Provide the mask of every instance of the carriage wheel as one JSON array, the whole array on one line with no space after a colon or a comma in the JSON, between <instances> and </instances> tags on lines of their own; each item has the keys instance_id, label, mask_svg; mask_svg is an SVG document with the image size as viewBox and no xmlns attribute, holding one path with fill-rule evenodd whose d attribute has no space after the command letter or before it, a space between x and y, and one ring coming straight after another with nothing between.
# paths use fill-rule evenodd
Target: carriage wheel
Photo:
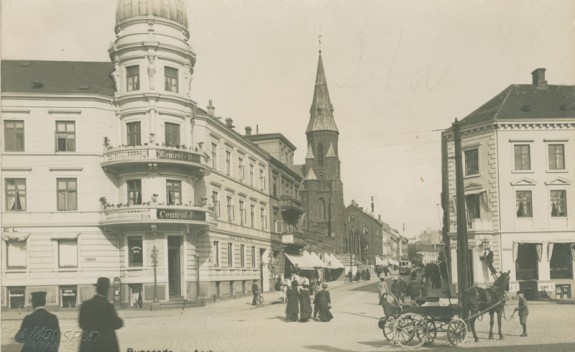
<instances>
[{"instance_id":1,"label":"carriage wheel","mask_svg":"<svg viewBox=\"0 0 575 352\"><path fill-rule=\"evenodd\" d=\"M464 320L456 317L451 320L448 325L447 330L447 337L450 343L454 346L464 343L466 338L467 332L467 326Z\"/></svg>"},{"instance_id":2,"label":"carriage wheel","mask_svg":"<svg viewBox=\"0 0 575 352\"><path fill-rule=\"evenodd\" d=\"M395 342L404 348L419 348L427 339L428 330L427 329L427 324L424 323L424 318L417 314L411 313L406 313L399 316L394 326L395 338Z\"/></svg>"},{"instance_id":3,"label":"carriage wheel","mask_svg":"<svg viewBox=\"0 0 575 352\"><path fill-rule=\"evenodd\" d=\"M395 332L394 327L396 322L395 318L391 317L384 317L380 319L379 326L382 330L384 337L390 342L394 340L395 336Z\"/></svg>"},{"instance_id":4,"label":"carriage wheel","mask_svg":"<svg viewBox=\"0 0 575 352\"><path fill-rule=\"evenodd\" d=\"M419 339L423 339L424 341L424 345L433 344L436 338L437 333L437 329L434 321L426 318L422 318L424 319L418 324L423 324L427 325L425 329L417 329L417 333L420 334L424 333L425 331L427 332L426 336L418 336Z\"/></svg>"}]
</instances>

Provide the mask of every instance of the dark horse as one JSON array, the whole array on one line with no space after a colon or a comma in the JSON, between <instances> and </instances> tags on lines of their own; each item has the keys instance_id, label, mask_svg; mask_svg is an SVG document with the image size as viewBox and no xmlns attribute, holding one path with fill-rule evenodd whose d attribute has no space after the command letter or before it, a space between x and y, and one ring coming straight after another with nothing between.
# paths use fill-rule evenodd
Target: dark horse
<instances>
[{"instance_id":1,"label":"dark horse","mask_svg":"<svg viewBox=\"0 0 575 352\"><path fill-rule=\"evenodd\" d=\"M476 333L475 327L476 313L487 310L490 316L490 322L489 339L493 339L494 313L497 313L498 329L500 339L504 339L502 332L502 316L505 304L505 295L509 290L509 271L501 274L490 288L485 289L478 287L472 287L463 292L462 297L462 311L464 319L468 317L472 317L469 321L472 333L476 342L479 340Z\"/></svg>"}]
</instances>

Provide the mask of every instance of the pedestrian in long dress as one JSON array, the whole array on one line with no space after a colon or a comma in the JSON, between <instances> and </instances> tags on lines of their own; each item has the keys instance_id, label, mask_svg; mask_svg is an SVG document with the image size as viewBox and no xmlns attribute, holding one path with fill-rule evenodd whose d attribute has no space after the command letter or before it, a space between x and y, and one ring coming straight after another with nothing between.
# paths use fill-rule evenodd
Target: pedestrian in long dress
<instances>
[{"instance_id":1,"label":"pedestrian in long dress","mask_svg":"<svg viewBox=\"0 0 575 352\"><path fill-rule=\"evenodd\" d=\"M298 284L295 280L291 282L291 287L287 289L286 296L287 301L286 310L286 321L298 321L299 305L299 298L300 294L298 290Z\"/></svg>"},{"instance_id":2,"label":"pedestrian in long dress","mask_svg":"<svg viewBox=\"0 0 575 352\"><path fill-rule=\"evenodd\" d=\"M300 322L307 322L310 318L312 314L312 310L310 296L310 292L308 289L308 285L304 284L302 289L300 292Z\"/></svg>"},{"instance_id":3,"label":"pedestrian in long dress","mask_svg":"<svg viewBox=\"0 0 575 352\"><path fill-rule=\"evenodd\" d=\"M318 302L317 303L319 308L319 317L320 321L325 322L329 322L333 317L330 311L331 307L331 302L330 293L327 289L328 285L324 283L322 286L322 290L318 292L314 299L314 303Z\"/></svg>"}]
</instances>

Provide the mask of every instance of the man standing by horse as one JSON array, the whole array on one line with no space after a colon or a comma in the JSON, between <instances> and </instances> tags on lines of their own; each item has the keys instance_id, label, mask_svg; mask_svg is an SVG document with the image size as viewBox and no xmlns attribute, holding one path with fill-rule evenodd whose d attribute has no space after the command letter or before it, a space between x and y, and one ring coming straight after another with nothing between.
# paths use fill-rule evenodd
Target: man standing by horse
<instances>
[{"instance_id":1,"label":"man standing by horse","mask_svg":"<svg viewBox=\"0 0 575 352\"><path fill-rule=\"evenodd\" d=\"M527 337L527 331L526 325L527 319L529 312L526 299L524 296L524 292L522 291L517 291L518 299L519 299L518 303L518 307L515 308L514 312L519 311L520 322L522 326L523 330L523 333L519 336L523 337Z\"/></svg>"}]
</instances>

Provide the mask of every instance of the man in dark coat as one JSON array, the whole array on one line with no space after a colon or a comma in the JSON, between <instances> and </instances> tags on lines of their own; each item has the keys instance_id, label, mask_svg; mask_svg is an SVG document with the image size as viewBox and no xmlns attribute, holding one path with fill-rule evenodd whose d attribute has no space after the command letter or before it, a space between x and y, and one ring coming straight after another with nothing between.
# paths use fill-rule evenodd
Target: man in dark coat
<instances>
[{"instance_id":1,"label":"man in dark coat","mask_svg":"<svg viewBox=\"0 0 575 352\"><path fill-rule=\"evenodd\" d=\"M257 305L257 298L259 294L259 290L256 279L255 281L254 279L252 286L252 292L253 296L252 305Z\"/></svg>"},{"instance_id":2,"label":"man in dark coat","mask_svg":"<svg viewBox=\"0 0 575 352\"><path fill-rule=\"evenodd\" d=\"M320 321L325 322L329 322L333 317L330 311L331 306L331 302L330 293L327 289L328 285L324 283L322 286L322 290L318 292L314 299L314 303L317 303L319 310L319 315Z\"/></svg>"},{"instance_id":3,"label":"man in dark coat","mask_svg":"<svg viewBox=\"0 0 575 352\"><path fill-rule=\"evenodd\" d=\"M291 288L288 288L286 292L287 305L286 306L286 321L298 321L299 305L299 299L300 295L298 289L298 282L294 280L291 284Z\"/></svg>"},{"instance_id":4,"label":"man in dark coat","mask_svg":"<svg viewBox=\"0 0 575 352\"><path fill-rule=\"evenodd\" d=\"M114 306L107 299L110 283L109 278L100 277L97 282L96 289L97 294L91 299L83 303L80 308L79 320L79 324L83 331L83 338L80 344L80 352L119 352L120 350L115 331L123 326L123 320L117 316Z\"/></svg>"},{"instance_id":5,"label":"man in dark coat","mask_svg":"<svg viewBox=\"0 0 575 352\"><path fill-rule=\"evenodd\" d=\"M517 291L518 299L518 307L515 308L514 312L519 311L520 323L523 329L523 333L519 336L523 337L527 337L527 320L529 313L528 305L523 291Z\"/></svg>"},{"instance_id":6,"label":"man in dark coat","mask_svg":"<svg viewBox=\"0 0 575 352\"><path fill-rule=\"evenodd\" d=\"M24 344L21 352L58 352L60 341L60 332L58 318L54 315L45 310L46 298L46 292L32 292L32 304L35 311L25 317L18 332L15 337L16 341Z\"/></svg>"}]
</instances>

